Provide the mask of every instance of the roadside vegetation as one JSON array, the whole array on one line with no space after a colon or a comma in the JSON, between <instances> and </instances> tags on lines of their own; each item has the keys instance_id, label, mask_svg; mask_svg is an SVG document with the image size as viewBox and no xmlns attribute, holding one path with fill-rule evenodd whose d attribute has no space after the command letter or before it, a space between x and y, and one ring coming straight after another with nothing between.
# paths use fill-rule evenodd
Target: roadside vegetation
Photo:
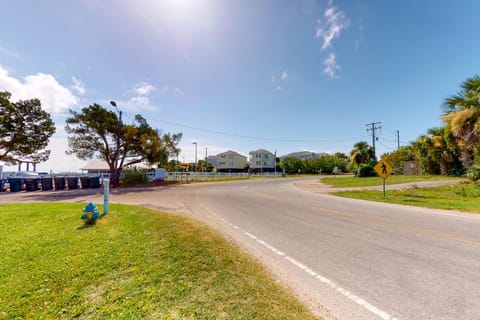
<instances>
[{"instance_id":1,"label":"roadside vegetation","mask_svg":"<svg viewBox=\"0 0 480 320\"><path fill-rule=\"evenodd\" d=\"M385 198L381 190L364 190L339 192L333 193L337 196L390 203L401 204L440 209L466 211L464 212L480 213L480 185L473 183L459 183L461 184L429 188L415 188L395 190L387 190Z\"/></svg>"},{"instance_id":2,"label":"roadside vegetation","mask_svg":"<svg viewBox=\"0 0 480 320\"><path fill-rule=\"evenodd\" d=\"M2 261L0 268L0 318L7 319L51 318L110 319L316 319L288 290L281 288L261 266L208 228L188 219L138 207L121 205L111 205L109 214L98 221L96 226L86 227L80 219L83 204L0 204L0 236Z\"/></svg>"},{"instance_id":3,"label":"roadside vegetation","mask_svg":"<svg viewBox=\"0 0 480 320\"><path fill-rule=\"evenodd\" d=\"M349 176L347 177L325 177L321 179L321 182L329 186L336 188L361 187L378 186L382 185L382 181L380 177L370 177L358 178ZM388 185L417 182L426 181L456 180L459 177L451 177L436 175L438 176L415 176L395 175L391 175L386 179L385 184Z\"/></svg>"}]
</instances>

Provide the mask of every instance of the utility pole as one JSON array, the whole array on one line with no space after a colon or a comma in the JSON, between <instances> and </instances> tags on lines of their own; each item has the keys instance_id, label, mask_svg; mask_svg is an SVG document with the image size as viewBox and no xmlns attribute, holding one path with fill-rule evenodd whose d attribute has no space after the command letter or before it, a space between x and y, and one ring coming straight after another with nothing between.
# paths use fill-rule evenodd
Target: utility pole
<instances>
[{"instance_id":1,"label":"utility pole","mask_svg":"<svg viewBox=\"0 0 480 320\"><path fill-rule=\"evenodd\" d=\"M397 135L397 151L400 147L400 143L399 130L396 131Z\"/></svg>"},{"instance_id":2,"label":"utility pole","mask_svg":"<svg viewBox=\"0 0 480 320\"><path fill-rule=\"evenodd\" d=\"M366 124L367 128L367 132L371 131L372 133L372 145L374 153L374 157L376 160L376 151L375 147L376 135L376 130L380 130L381 128L381 122L371 122L373 123Z\"/></svg>"},{"instance_id":3,"label":"utility pole","mask_svg":"<svg viewBox=\"0 0 480 320\"><path fill-rule=\"evenodd\" d=\"M205 151L205 172L207 172L208 166L208 161L207 163L208 155L208 149L206 146Z\"/></svg>"},{"instance_id":4,"label":"utility pole","mask_svg":"<svg viewBox=\"0 0 480 320\"><path fill-rule=\"evenodd\" d=\"M197 142L193 142L193 143L195 146L195 172L197 172Z\"/></svg>"},{"instance_id":5,"label":"utility pole","mask_svg":"<svg viewBox=\"0 0 480 320\"><path fill-rule=\"evenodd\" d=\"M112 182L113 186L117 186L119 182L118 169L118 163L120 155L120 138L122 123L122 111L119 110L115 101L110 101L110 104L117 110L119 115L117 123L116 134L116 148L114 156L114 177L111 177Z\"/></svg>"}]
</instances>

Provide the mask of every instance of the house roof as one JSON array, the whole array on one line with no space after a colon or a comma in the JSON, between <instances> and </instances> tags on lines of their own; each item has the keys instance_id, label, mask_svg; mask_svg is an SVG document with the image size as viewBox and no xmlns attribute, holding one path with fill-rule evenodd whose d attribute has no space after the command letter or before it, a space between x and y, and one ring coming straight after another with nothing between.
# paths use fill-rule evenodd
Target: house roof
<instances>
[{"instance_id":1,"label":"house roof","mask_svg":"<svg viewBox=\"0 0 480 320\"><path fill-rule=\"evenodd\" d=\"M267 150L263 149L259 149L257 150L248 152L251 154L254 153L268 153L273 154L273 153Z\"/></svg>"},{"instance_id":2,"label":"house roof","mask_svg":"<svg viewBox=\"0 0 480 320\"><path fill-rule=\"evenodd\" d=\"M85 170L96 171L94 170L101 171L106 171L110 170L109 166L108 166L107 162L106 162L102 160L92 160L88 162L87 163L81 170ZM145 169L149 168L151 167L143 163L138 163L131 166L134 167Z\"/></svg>"},{"instance_id":3,"label":"house roof","mask_svg":"<svg viewBox=\"0 0 480 320\"><path fill-rule=\"evenodd\" d=\"M305 157L309 156L313 158L314 157L319 157L325 155L327 155L327 153L319 153L308 151L298 151L300 152L295 152L287 154L282 156L282 158L295 157Z\"/></svg>"},{"instance_id":4,"label":"house roof","mask_svg":"<svg viewBox=\"0 0 480 320\"><path fill-rule=\"evenodd\" d=\"M230 150L228 150L228 151L217 154L217 156L224 154L229 154L229 153L231 154L232 153L239 156L246 158L245 156L237 152Z\"/></svg>"},{"instance_id":5,"label":"house roof","mask_svg":"<svg viewBox=\"0 0 480 320\"><path fill-rule=\"evenodd\" d=\"M105 161L101 160L92 160L88 162L87 163L81 170L109 170L109 166L108 165Z\"/></svg>"}]
</instances>

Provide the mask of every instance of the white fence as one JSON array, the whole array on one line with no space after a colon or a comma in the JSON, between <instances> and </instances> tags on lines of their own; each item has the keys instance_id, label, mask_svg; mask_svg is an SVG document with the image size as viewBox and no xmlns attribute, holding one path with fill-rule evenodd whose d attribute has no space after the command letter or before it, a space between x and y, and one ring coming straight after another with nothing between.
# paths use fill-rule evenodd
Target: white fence
<instances>
[{"instance_id":1,"label":"white fence","mask_svg":"<svg viewBox=\"0 0 480 320\"><path fill-rule=\"evenodd\" d=\"M241 179L248 179L249 175L248 173L222 173L214 172L216 173L210 172L169 172L165 180L168 181L181 181L179 182L186 181L184 182L193 181L216 181L220 180ZM149 174L149 179L152 179Z\"/></svg>"}]
</instances>

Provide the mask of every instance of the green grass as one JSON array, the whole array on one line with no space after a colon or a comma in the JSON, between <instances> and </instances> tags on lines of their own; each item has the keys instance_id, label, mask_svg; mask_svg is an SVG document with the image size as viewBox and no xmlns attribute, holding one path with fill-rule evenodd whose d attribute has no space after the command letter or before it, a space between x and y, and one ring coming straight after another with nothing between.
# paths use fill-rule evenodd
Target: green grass
<instances>
[{"instance_id":1,"label":"green grass","mask_svg":"<svg viewBox=\"0 0 480 320\"><path fill-rule=\"evenodd\" d=\"M432 208L452 210L457 210L476 213L480 212L480 186L473 183L462 183L460 184L429 188L418 188L399 190L387 190L384 198L382 191L376 190L366 190L337 192L333 194L344 197L399 204L411 205Z\"/></svg>"},{"instance_id":2,"label":"green grass","mask_svg":"<svg viewBox=\"0 0 480 320\"><path fill-rule=\"evenodd\" d=\"M330 177L322 178L321 182L328 185L336 188L351 187L360 187L375 186L382 185L382 179L379 177L366 177L358 178L350 176L346 177ZM389 185L414 182L425 181L445 180L452 179L458 179L458 177L434 176L414 176L394 175L390 175L386 180L386 185Z\"/></svg>"},{"instance_id":3,"label":"green grass","mask_svg":"<svg viewBox=\"0 0 480 320\"><path fill-rule=\"evenodd\" d=\"M255 319L312 319L316 318L303 305L298 302L289 290L279 287L269 274L257 263L205 226L184 218L133 206L111 205L109 214L90 227L84 227L80 218L84 204L39 204L0 204L0 258L0 318L5 319Z\"/></svg>"}]
</instances>

